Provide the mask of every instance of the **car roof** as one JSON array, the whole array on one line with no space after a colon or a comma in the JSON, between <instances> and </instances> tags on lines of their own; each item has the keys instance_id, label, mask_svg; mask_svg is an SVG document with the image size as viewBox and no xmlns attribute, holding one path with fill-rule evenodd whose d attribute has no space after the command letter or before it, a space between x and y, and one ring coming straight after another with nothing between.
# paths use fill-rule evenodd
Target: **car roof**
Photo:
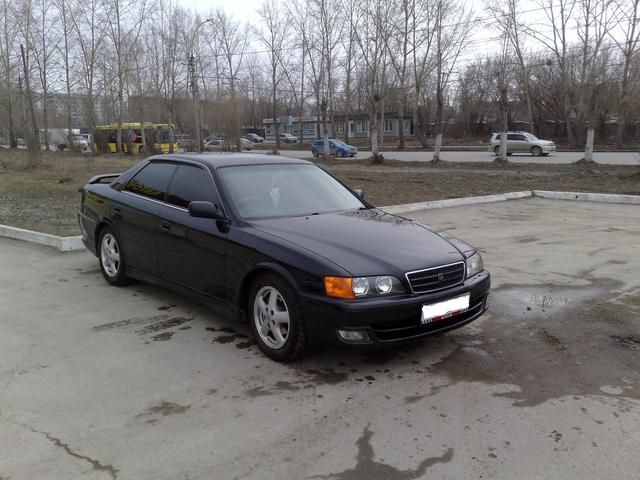
<instances>
[{"instance_id":1,"label":"car roof","mask_svg":"<svg viewBox=\"0 0 640 480\"><path fill-rule=\"evenodd\" d=\"M305 160L277 155L237 153L227 153L223 154L217 153L184 153L182 154L170 154L153 156L149 160L153 161L160 160L185 160L200 163L214 169L221 167L235 165L285 164L314 164Z\"/></svg>"}]
</instances>

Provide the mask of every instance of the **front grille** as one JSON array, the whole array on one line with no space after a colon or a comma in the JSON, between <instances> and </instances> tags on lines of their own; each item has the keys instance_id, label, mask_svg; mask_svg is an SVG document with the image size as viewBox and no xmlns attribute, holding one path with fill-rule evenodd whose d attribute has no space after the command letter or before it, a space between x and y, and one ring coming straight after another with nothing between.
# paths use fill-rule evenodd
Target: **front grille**
<instances>
[{"instance_id":1,"label":"front grille","mask_svg":"<svg viewBox=\"0 0 640 480\"><path fill-rule=\"evenodd\" d=\"M395 341L421 337L433 333L451 328L456 328L455 324L463 324L470 319L483 311L487 297L486 295L476 301L465 311L458 315L428 324L422 324L418 312L414 317L406 319L380 323L371 326L372 330L380 341Z\"/></svg>"},{"instance_id":2,"label":"front grille","mask_svg":"<svg viewBox=\"0 0 640 480\"><path fill-rule=\"evenodd\" d=\"M422 270L407 273L406 277L414 293L422 293L435 291L454 286L460 283L464 280L465 268L464 262L459 262L453 264Z\"/></svg>"}]
</instances>

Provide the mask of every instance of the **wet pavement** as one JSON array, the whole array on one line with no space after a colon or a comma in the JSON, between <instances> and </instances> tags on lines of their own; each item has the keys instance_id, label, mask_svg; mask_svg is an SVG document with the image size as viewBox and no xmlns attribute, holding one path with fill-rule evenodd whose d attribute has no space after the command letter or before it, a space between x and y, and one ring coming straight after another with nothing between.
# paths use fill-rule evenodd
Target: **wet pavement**
<instances>
[{"instance_id":1,"label":"wet pavement","mask_svg":"<svg viewBox=\"0 0 640 480\"><path fill-rule=\"evenodd\" d=\"M291 365L278 365L260 355L245 326L222 322L202 306L163 289L140 283L122 288L109 287L101 278L96 259L87 253L60 254L46 248L0 238L0 480L11 479L355 479L390 480L401 479L532 478L640 479L640 223L640 207L528 199L508 202L416 212L410 217L454 233L480 249L493 276L490 313L465 328L403 347L371 352L334 349L312 352L307 358Z\"/></svg>"}]
</instances>

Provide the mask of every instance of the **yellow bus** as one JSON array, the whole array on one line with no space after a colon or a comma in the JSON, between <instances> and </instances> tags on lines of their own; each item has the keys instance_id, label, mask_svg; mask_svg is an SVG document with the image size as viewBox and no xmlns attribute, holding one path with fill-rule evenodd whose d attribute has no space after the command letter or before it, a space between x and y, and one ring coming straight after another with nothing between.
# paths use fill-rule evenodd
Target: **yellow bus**
<instances>
[{"instance_id":1,"label":"yellow bus","mask_svg":"<svg viewBox=\"0 0 640 480\"><path fill-rule=\"evenodd\" d=\"M178 151L178 146L175 139L174 124L158 124L147 122L142 123L138 122L121 124L122 132L121 140L124 153L130 153L135 154L146 153L150 154L157 153L169 153ZM94 137L95 148L97 152L106 153L117 153L117 139L118 123L112 123L108 125L95 126ZM144 133L144 141L147 145L143 144L143 131Z\"/></svg>"}]
</instances>

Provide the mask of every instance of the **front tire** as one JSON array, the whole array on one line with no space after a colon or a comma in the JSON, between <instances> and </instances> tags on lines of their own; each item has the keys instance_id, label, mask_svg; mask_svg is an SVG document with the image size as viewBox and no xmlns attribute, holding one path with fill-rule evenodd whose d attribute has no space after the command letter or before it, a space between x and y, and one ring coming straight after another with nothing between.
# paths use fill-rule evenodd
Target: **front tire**
<instances>
[{"instance_id":1,"label":"front tire","mask_svg":"<svg viewBox=\"0 0 640 480\"><path fill-rule=\"evenodd\" d=\"M279 362L288 362L301 357L305 352L307 344L305 327L295 292L283 278L275 274L270 273L259 276L252 285L247 308L251 330L260 350L268 357Z\"/></svg>"},{"instance_id":2,"label":"front tire","mask_svg":"<svg viewBox=\"0 0 640 480\"><path fill-rule=\"evenodd\" d=\"M542 153L542 149L539 147L535 146L531 148L531 154L536 157L541 155Z\"/></svg>"},{"instance_id":3,"label":"front tire","mask_svg":"<svg viewBox=\"0 0 640 480\"><path fill-rule=\"evenodd\" d=\"M318 151L314 149L313 151L312 149L312 155L316 158L320 157L319 156L319 152Z\"/></svg>"},{"instance_id":4,"label":"front tire","mask_svg":"<svg viewBox=\"0 0 640 480\"><path fill-rule=\"evenodd\" d=\"M121 243L118 237L112 228L107 226L102 229L100 233L98 245L99 261L101 271L106 281L112 285L119 286L125 285L130 282L126 274L126 264L124 254L121 247Z\"/></svg>"}]
</instances>

